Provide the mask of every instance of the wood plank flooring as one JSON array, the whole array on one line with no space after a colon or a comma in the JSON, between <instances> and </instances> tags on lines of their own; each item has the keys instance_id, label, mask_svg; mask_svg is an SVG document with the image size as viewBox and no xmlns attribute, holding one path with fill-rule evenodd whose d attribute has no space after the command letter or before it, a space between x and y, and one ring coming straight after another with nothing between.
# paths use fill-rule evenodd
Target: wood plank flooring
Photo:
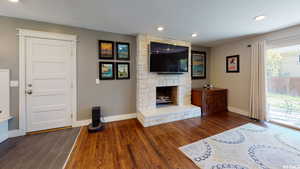
<instances>
[{"instance_id":1,"label":"wood plank flooring","mask_svg":"<svg viewBox=\"0 0 300 169\"><path fill-rule=\"evenodd\" d=\"M200 118L196 118L169 123L151 127L145 128L135 119L116 122L106 124L106 129L101 132L91 134L87 132L87 128L84 127L77 141L76 145L66 168L69 169L200 169L195 165L177 149L179 147L219 133L224 131L253 121L245 117L232 113L223 113L216 115L212 115Z\"/></svg>"},{"instance_id":2,"label":"wood plank flooring","mask_svg":"<svg viewBox=\"0 0 300 169\"><path fill-rule=\"evenodd\" d=\"M61 169L65 163L66 160L72 147L79 132L80 128L76 128L72 129L67 129L59 131L39 134L33 135L29 135L21 137L12 138L0 144L0 169Z\"/></svg>"}]
</instances>

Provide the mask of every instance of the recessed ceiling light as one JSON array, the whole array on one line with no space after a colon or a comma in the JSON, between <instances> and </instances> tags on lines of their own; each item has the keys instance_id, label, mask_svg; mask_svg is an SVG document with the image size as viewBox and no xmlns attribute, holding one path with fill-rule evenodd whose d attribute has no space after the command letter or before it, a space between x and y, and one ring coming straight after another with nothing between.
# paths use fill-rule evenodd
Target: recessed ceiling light
<instances>
[{"instance_id":1,"label":"recessed ceiling light","mask_svg":"<svg viewBox=\"0 0 300 169\"><path fill-rule=\"evenodd\" d=\"M18 3L20 1L18 0L8 0L13 3Z\"/></svg>"},{"instance_id":2,"label":"recessed ceiling light","mask_svg":"<svg viewBox=\"0 0 300 169\"><path fill-rule=\"evenodd\" d=\"M266 19L266 16L262 15L258 16L257 15L254 19L257 21L260 21Z\"/></svg>"},{"instance_id":3,"label":"recessed ceiling light","mask_svg":"<svg viewBox=\"0 0 300 169\"><path fill-rule=\"evenodd\" d=\"M197 37L198 36L197 33L193 33L192 36L193 37Z\"/></svg>"},{"instance_id":4,"label":"recessed ceiling light","mask_svg":"<svg viewBox=\"0 0 300 169\"><path fill-rule=\"evenodd\" d=\"M158 31L163 31L164 29L164 27L160 27L162 26L158 27L157 28Z\"/></svg>"}]
</instances>

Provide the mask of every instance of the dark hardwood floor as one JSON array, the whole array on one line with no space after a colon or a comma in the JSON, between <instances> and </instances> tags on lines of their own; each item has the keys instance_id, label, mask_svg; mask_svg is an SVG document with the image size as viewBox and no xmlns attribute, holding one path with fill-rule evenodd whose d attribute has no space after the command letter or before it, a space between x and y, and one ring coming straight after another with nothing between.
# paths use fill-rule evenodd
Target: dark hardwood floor
<instances>
[{"instance_id":1,"label":"dark hardwood floor","mask_svg":"<svg viewBox=\"0 0 300 169\"><path fill-rule=\"evenodd\" d=\"M73 145L78 134L80 129L78 127L73 129L67 129L54 132L45 133L33 135L29 135L21 137L12 138L0 144L0 169L61 169L64 165Z\"/></svg>"},{"instance_id":2,"label":"dark hardwood floor","mask_svg":"<svg viewBox=\"0 0 300 169\"><path fill-rule=\"evenodd\" d=\"M76 145L66 168L69 169L150 169L200 169L195 165L178 150L179 147L196 141L222 132L224 131L253 121L245 117L232 113L222 113L224 114L212 115L200 118L196 118L169 123L151 127L145 128L135 119L116 122L106 124L106 128L104 131L92 134L89 134L86 127L84 127L77 141Z\"/></svg>"}]
</instances>

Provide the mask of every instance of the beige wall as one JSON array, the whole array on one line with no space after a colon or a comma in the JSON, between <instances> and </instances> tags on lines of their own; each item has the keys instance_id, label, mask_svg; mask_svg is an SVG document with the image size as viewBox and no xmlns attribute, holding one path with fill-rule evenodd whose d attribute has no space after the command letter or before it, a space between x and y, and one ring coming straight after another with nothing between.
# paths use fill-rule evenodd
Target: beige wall
<instances>
[{"instance_id":1,"label":"beige wall","mask_svg":"<svg viewBox=\"0 0 300 169\"><path fill-rule=\"evenodd\" d=\"M250 83L250 56L251 48L246 47L248 45L247 41L237 43L229 44L218 47L212 48L211 53L210 81L214 86L228 89L228 106L235 107L244 110L249 110L249 105ZM226 73L226 56L236 55L240 55L240 73Z\"/></svg>"},{"instance_id":2,"label":"beige wall","mask_svg":"<svg viewBox=\"0 0 300 169\"><path fill-rule=\"evenodd\" d=\"M250 84L250 64L251 48L246 47L255 41L260 40L266 40L268 46L275 41L278 42L283 42L287 41L292 42L294 37L300 38L300 25L292 27L269 33L260 35L255 37L234 42L228 43L211 48L210 61L210 79L211 83L217 87L226 88L229 90L229 94L228 101L230 107L245 114L249 113ZM240 55L240 73L226 73L226 56L236 55Z\"/></svg>"},{"instance_id":3,"label":"beige wall","mask_svg":"<svg viewBox=\"0 0 300 169\"><path fill-rule=\"evenodd\" d=\"M18 45L17 28L28 29L51 32L73 34L77 35L79 40L77 48L78 70L78 119L81 120L90 118L90 108L94 105L101 105L104 116L132 113L136 113L135 91L136 87L135 70L136 42L136 38L137 37L112 33L95 31L91 30L72 27L46 23L0 16L0 68L11 69L11 80L18 80L19 76L18 73L19 69L18 66L19 62L18 55ZM119 80L101 81L99 85L96 85L95 80L98 76L98 41L99 39L126 42L130 42L131 46L131 80ZM12 88L11 93L11 113L15 118L9 122L9 130L18 128L18 88Z\"/></svg>"},{"instance_id":4,"label":"beige wall","mask_svg":"<svg viewBox=\"0 0 300 169\"><path fill-rule=\"evenodd\" d=\"M206 79L196 79L192 80L192 88L197 88L204 87L202 86L210 82L210 48L201 46L198 46L192 45L192 49L193 51L197 51L206 52L206 67L207 65L206 72L207 70L206 75Z\"/></svg>"}]
</instances>

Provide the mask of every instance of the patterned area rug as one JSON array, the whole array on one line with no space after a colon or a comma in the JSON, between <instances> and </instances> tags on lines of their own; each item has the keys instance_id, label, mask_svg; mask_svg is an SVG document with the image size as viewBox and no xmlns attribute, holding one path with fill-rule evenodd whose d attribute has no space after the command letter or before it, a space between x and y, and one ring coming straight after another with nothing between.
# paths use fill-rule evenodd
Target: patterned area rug
<instances>
[{"instance_id":1,"label":"patterned area rug","mask_svg":"<svg viewBox=\"0 0 300 169\"><path fill-rule=\"evenodd\" d=\"M268 129L251 123L229 130L219 134L193 143L179 148L182 152L196 164L200 169L300 169L300 132L298 131L282 127L276 125L268 124Z\"/></svg>"}]
</instances>

